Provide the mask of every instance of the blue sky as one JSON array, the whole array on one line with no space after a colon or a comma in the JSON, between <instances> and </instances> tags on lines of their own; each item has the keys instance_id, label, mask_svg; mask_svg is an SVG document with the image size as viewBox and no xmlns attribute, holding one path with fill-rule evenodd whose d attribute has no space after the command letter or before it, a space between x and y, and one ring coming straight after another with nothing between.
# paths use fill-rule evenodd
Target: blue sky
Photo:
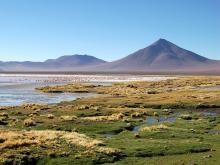
<instances>
[{"instance_id":1,"label":"blue sky","mask_svg":"<svg viewBox=\"0 0 220 165\"><path fill-rule=\"evenodd\" d=\"M150 44L160 38L164 38L180 46L204 56L214 59L220 59L220 0L117 0L0 0L0 60L4 61L15 60L21 61L25 60L40 61L50 58L55 58L63 55L78 54L88 54L110 61L118 59Z\"/></svg>"}]
</instances>

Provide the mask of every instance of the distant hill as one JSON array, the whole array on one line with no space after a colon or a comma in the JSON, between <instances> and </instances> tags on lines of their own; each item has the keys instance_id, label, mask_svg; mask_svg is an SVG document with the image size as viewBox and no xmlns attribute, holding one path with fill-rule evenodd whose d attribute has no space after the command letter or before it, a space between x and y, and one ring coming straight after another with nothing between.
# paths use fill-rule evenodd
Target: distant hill
<instances>
[{"instance_id":1,"label":"distant hill","mask_svg":"<svg viewBox=\"0 0 220 165\"><path fill-rule=\"evenodd\" d=\"M160 39L148 47L139 50L121 59L116 61L103 64L94 68L94 70L113 71L153 71L151 72L158 71L173 71L171 72L180 71L203 71L220 69L219 65L219 61L211 60L190 51L184 49L164 39Z\"/></svg>"},{"instance_id":2,"label":"distant hill","mask_svg":"<svg viewBox=\"0 0 220 165\"><path fill-rule=\"evenodd\" d=\"M29 61L21 62L0 62L0 70L9 71L82 71L89 72L93 71L98 72L154 72L166 72L171 73L186 72L191 73L195 72L208 73L220 73L220 61L216 60L212 60L182 48L164 39L159 39L159 40L147 47L139 50L121 59L111 62L107 62L92 56L86 55L77 55L63 56L56 59L49 59L43 62L33 62Z\"/></svg>"},{"instance_id":3,"label":"distant hill","mask_svg":"<svg viewBox=\"0 0 220 165\"><path fill-rule=\"evenodd\" d=\"M62 56L56 59L50 59L43 62L33 62L29 61L19 62L0 62L0 69L2 69L8 71L65 71L80 70L85 67L90 67L92 66L101 64L106 63L105 61L92 56L86 55L68 55L70 56L65 55L67 56Z\"/></svg>"},{"instance_id":4,"label":"distant hill","mask_svg":"<svg viewBox=\"0 0 220 165\"><path fill-rule=\"evenodd\" d=\"M62 56L56 59L50 59L45 61L44 64L47 65L57 66L64 67L79 67L86 66L97 65L101 64L106 63L105 61L92 56L84 55L73 55L71 56Z\"/></svg>"}]
</instances>

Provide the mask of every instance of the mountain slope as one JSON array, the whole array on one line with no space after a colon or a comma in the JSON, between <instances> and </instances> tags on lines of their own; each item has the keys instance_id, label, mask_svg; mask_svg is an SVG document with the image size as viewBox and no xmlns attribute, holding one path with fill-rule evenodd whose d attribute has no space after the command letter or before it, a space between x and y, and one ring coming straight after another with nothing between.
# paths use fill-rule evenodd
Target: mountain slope
<instances>
[{"instance_id":1,"label":"mountain slope","mask_svg":"<svg viewBox=\"0 0 220 165\"><path fill-rule=\"evenodd\" d=\"M210 67L213 67L213 65L217 65L217 61L206 58L184 49L164 39L160 39L148 47L147 47L131 54L119 60L101 65L93 69L99 70L114 71L170 71L183 70L181 71L194 69L198 70L207 69Z\"/></svg>"},{"instance_id":2,"label":"mountain slope","mask_svg":"<svg viewBox=\"0 0 220 165\"><path fill-rule=\"evenodd\" d=\"M69 56L62 56L56 59L50 59L43 62L32 62L28 61L22 62L1 62L0 65L0 69L3 69L9 71L64 71L81 70L85 70L82 68L86 67L90 67L92 66L101 64L106 63L105 61L92 56L86 55L71 55Z\"/></svg>"},{"instance_id":3,"label":"mountain slope","mask_svg":"<svg viewBox=\"0 0 220 165\"><path fill-rule=\"evenodd\" d=\"M192 52L184 49L164 39L159 39L159 40L147 47L139 50L121 59L111 62L107 62L92 56L84 55L77 55L63 56L56 59L50 59L43 62L32 62L28 61L24 62L0 62L0 70L9 71L84 71L113 72L133 72L137 71L146 72L187 72L216 73L220 73L220 61L214 60L209 59Z\"/></svg>"},{"instance_id":4,"label":"mountain slope","mask_svg":"<svg viewBox=\"0 0 220 165\"><path fill-rule=\"evenodd\" d=\"M56 59L51 59L44 61L45 65L53 65L57 66L57 65L65 67L80 67L85 66L96 65L100 64L105 63L105 61L94 57L93 56L83 55L73 55L71 56L62 56Z\"/></svg>"}]
</instances>

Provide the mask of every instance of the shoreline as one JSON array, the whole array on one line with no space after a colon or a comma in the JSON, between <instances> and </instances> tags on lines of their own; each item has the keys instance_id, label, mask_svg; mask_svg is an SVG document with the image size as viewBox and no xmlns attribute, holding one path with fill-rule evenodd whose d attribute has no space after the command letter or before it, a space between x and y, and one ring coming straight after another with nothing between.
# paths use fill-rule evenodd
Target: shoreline
<instances>
[{"instance_id":1,"label":"shoreline","mask_svg":"<svg viewBox=\"0 0 220 165\"><path fill-rule=\"evenodd\" d=\"M48 74L55 75L59 74L64 75L75 75L79 74L84 75L122 75L141 75L158 76L162 76L160 75L167 76L210 76L208 75L215 76L219 76L220 74L220 72L204 71L194 71L190 72L180 71L121 71L117 72L99 71L60 71L0 71L0 74L39 74L45 75Z\"/></svg>"}]
</instances>

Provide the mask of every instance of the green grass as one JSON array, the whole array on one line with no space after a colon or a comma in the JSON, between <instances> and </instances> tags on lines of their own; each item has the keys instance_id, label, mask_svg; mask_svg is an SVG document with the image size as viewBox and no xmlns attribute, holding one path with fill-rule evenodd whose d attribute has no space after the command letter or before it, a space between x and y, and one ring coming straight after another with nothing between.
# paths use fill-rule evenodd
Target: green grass
<instances>
[{"instance_id":1,"label":"green grass","mask_svg":"<svg viewBox=\"0 0 220 165\"><path fill-rule=\"evenodd\" d=\"M192 164L206 164L215 165L220 163L220 143L219 141L220 135L216 134L209 134L210 130L220 130L220 116L206 116L201 111L219 112L220 102L219 100L220 94L219 90L201 90L205 86L212 86L220 83L220 78L216 77L191 77L157 82L140 82L118 83L111 86L92 86L70 85L50 88L50 87L45 88L45 92L55 91L68 92L83 91L101 93L105 94L100 96L78 99L74 101L64 102L48 105L38 105L2 108L0 112L9 114L5 119L9 123L6 125L0 125L0 131L49 130L53 130L69 132L78 132L91 138L103 141L103 147L114 149L118 151L117 153L107 152L99 152L92 148L89 149L73 145L64 141L57 141L53 143L57 146L47 145L17 146L0 150L0 164L37 164L41 165L60 164L115 164L119 165L124 164L130 165L131 164L139 165L146 164L164 165L181 164L185 165ZM153 117L157 118L169 116L176 116L175 122L153 123L149 124L144 121L148 117ZM109 116L113 114L123 114L124 118L111 121L106 120L100 121L95 121L83 118L86 117ZM164 129L146 129L143 131L131 132L132 126L140 125L140 128L149 127L160 124L165 125ZM24 126L24 119L31 118L36 121L36 125L30 127ZM61 116L76 116L70 121L65 121ZM5 144L4 137L0 137L0 147ZM54 118L49 119L47 114L52 114Z\"/></svg>"}]
</instances>

